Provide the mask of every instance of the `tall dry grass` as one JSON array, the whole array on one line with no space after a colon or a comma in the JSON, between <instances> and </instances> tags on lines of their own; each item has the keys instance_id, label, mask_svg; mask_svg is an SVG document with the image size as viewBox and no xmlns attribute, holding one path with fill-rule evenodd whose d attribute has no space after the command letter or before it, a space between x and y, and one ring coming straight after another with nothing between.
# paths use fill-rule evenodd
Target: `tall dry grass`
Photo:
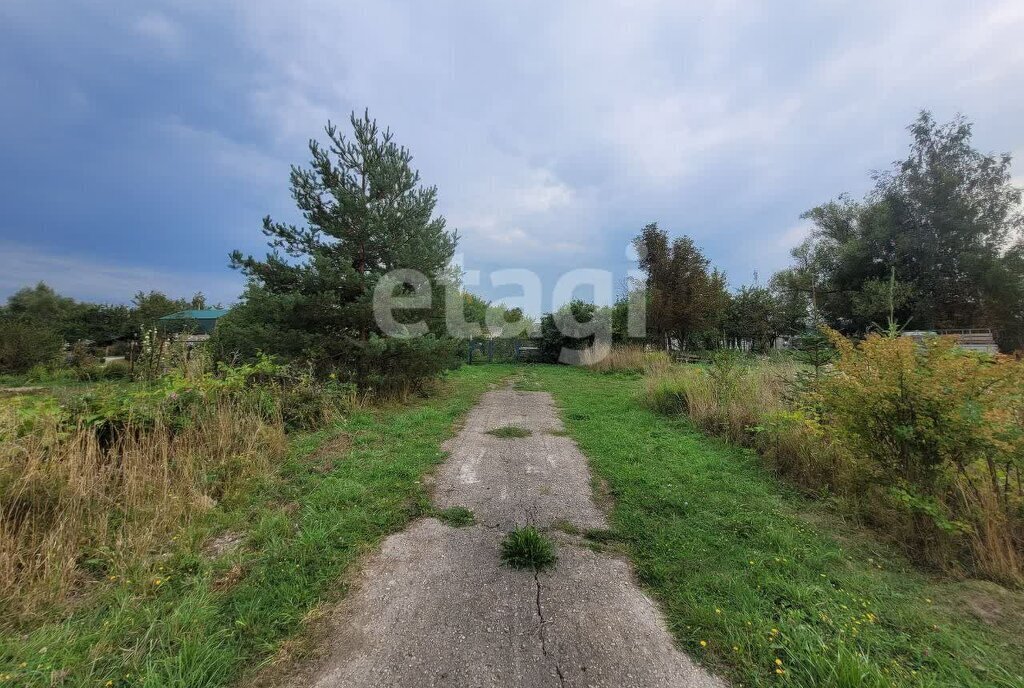
<instances>
[{"instance_id":1,"label":"tall dry grass","mask_svg":"<svg viewBox=\"0 0 1024 688\"><path fill-rule=\"evenodd\" d=\"M644 374L657 374L669 369L672 361L664 351L656 350L647 350L644 346L634 345L628 345L602 349L598 347L593 347L583 352L581 356L581 364L590 369L601 372L624 372Z\"/></svg>"},{"instance_id":2,"label":"tall dry grass","mask_svg":"<svg viewBox=\"0 0 1024 688\"><path fill-rule=\"evenodd\" d=\"M279 417L268 419L266 408L252 408L242 400L225 396L211 399L183 428L161 417L142 426L128 422L114 436L102 435L84 423L68 430L55 415L39 414L27 434L12 407L0 415L0 614L9 619L27 618L59 603L90 578L114 575L166 548L171 535L254 477L264 473L285 448L284 426Z\"/></svg>"},{"instance_id":3,"label":"tall dry grass","mask_svg":"<svg viewBox=\"0 0 1024 688\"><path fill-rule=\"evenodd\" d=\"M747 361L727 354L716 356L711 366L675 365L646 377L646 403L662 413L687 415L702 430L757 450L777 473L807 492L835 497L846 511L905 545L910 553L929 564L952 569L962 566L984 577L1013 585L1024 583L1024 495L1019 482L1023 423L1010 417L1021 405L1021 390L1012 383L1021 371L1007 367L1011 363L974 364L972 359L940 350L914 353L912 344L867 341L861 349L846 351L834 374L815 382L800 378L796 364L775 360ZM917 481L894 460L906 452L896 445L910 436L923 461L933 462L931 482ZM877 362L866 376L863 354L871 346L901 349L905 370ZM900 425L904 408L916 409L919 420L912 430ZM887 378L903 374L904 388ZM951 386L956 378L957 389L943 394L941 385ZM934 360L949 361L949 373ZM931 424L932 414L949 421ZM894 387L892 394L883 393L885 384ZM969 443L962 438L967 432L974 433ZM910 372L920 378L913 387ZM872 440L871 431L884 433Z\"/></svg>"},{"instance_id":4,"label":"tall dry grass","mask_svg":"<svg viewBox=\"0 0 1024 688\"><path fill-rule=\"evenodd\" d=\"M686 364L668 367L646 378L647 400L657 410L668 413L685 413L702 429L740 443L747 442L751 428L758 425L766 415L785 410L784 392L796 373L796 367L787 361L751 365L735 356L726 354L716 358L710 366Z\"/></svg>"}]
</instances>

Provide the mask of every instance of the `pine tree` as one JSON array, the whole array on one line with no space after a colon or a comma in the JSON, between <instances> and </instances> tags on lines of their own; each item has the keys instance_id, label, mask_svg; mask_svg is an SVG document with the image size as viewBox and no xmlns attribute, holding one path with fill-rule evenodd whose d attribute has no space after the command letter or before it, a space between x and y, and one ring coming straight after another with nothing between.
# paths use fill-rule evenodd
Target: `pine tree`
<instances>
[{"instance_id":1,"label":"pine tree","mask_svg":"<svg viewBox=\"0 0 1024 688\"><path fill-rule=\"evenodd\" d=\"M290 178L292 195L307 224L300 226L264 219L263 231L272 250L262 261L235 251L231 263L249 276L248 301L261 305L258 312L247 312L245 305L233 319L244 321L251 331L254 322L265 316L269 322L259 324L266 343L288 355L298 351L321 372L334 372L367 388L414 383L439 371L448 362L451 343L443 338L439 324L444 305L436 292L430 307L395 314L405 323L428 321L432 333L422 338L386 339L373 314L373 292L380 279L394 269L418 270L434 285L452 259L458 238L456 232L446 230L444 217L434 215L437 196L436 188L422 186L408 150L395 143L391 131L381 129L367 114L351 117L352 137L346 137L331 122L326 126L327 146L311 139L309 168L292 167Z\"/></svg>"}]
</instances>

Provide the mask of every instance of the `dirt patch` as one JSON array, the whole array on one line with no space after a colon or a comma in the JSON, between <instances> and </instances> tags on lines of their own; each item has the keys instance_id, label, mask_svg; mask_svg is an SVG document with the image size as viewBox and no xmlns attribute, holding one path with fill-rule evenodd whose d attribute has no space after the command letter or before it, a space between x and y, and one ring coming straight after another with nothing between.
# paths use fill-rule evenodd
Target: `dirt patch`
<instances>
[{"instance_id":1,"label":"dirt patch","mask_svg":"<svg viewBox=\"0 0 1024 688\"><path fill-rule=\"evenodd\" d=\"M0 396L12 396L38 394L46 391L46 387L14 387L12 388L0 388Z\"/></svg>"},{"instance_id":2,"label":"dirt patch","mask_svg":"<svg viewBox=\"0 0 1024 688\"><path fill-rule=\"evenodd\" d=\"M203 548L204 555L210 558L217 558L238 548L244 539L244 533L229 530L211 539Z\"/></svg>"},{"instance_id":3,"label":"dirt patch","mask_svg":"<svg viewBox=\"0 0 1024 688\"><path fill-rule=\"evenodd\" d=\"M952 600L960 607L987 625L1002 629L1009 633L1019 635L1024 634L1024 593L1010 590L992 582L973 580L956 585Z\"/></svg>"}]
</instances>

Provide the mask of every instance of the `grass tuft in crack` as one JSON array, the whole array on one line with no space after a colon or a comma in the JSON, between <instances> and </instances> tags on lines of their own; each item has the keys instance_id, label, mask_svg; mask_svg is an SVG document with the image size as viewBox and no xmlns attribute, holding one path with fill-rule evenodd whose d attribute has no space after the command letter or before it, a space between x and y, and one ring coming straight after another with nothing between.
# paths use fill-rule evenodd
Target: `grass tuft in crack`
<instances>
[{"instance_id":1,"label":"grass tuft in crack","mask_svg":"<svg viewBox=\"0 0 1024 688\"><path fill-rule=\"evenodd\" d=\"M508 425L487 431L487 434L502 438L521 438L531 436L531 431L521 427Z\"/></svg>"},{"instance_id":2,"label":"grass tuft in crack","mask_svg":"<svg viewBox=\"0 0 1024 688\"><path fill-rule=\"evenodd\" d=\"M458 528L470 526L475 523L475 517L473 511L465 507L457 506L446 509L437 512L436 517L443 522L450 526Z\"/></svg>"},{"instance_id":3,"label":"grass tuft in crack","mask_svg":"<svg viewBox=\"0 0 1024 688\"><path fill-rule=\"evenodd\" d=\"M557 560L554 545L550 539L532 526L528 526L511 531L505 538L501 544L501 558L502 562L514 568L530 568L537 571L553 566Z\"/></svg>"}]
</instances>

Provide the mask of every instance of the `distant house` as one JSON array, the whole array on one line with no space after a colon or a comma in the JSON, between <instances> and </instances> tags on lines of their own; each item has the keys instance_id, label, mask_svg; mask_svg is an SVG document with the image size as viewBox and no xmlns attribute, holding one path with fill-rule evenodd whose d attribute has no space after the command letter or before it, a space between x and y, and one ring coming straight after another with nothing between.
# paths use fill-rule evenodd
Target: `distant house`
<instances>
[{"instance_id":1,"label":"distant house","mask_svg":"<svg viewBox=\"0 0 1024 688\"><path fill-rule=\"evenodd\" d=\"M214 333L218 320L230 311L223 309L191 309L177 312L163 317L159 319L159 327L166 332L177 334L185 333L189 339L199 341L207 338Z\"/></svg>"}]
</instances>

